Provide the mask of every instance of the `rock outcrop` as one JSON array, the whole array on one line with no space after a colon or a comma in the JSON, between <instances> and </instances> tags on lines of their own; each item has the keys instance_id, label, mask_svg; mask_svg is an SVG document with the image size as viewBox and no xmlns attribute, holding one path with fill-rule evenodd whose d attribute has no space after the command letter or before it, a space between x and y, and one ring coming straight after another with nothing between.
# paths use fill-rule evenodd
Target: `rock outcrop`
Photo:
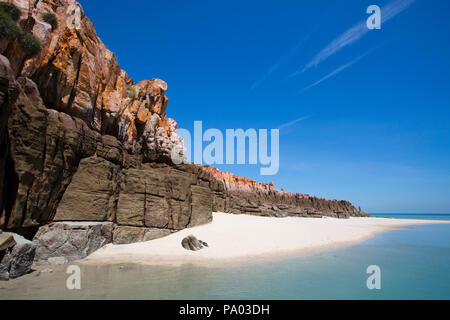
<instances>
[{"instance_id":1,"label":"rock outcrop","mask_svg":"<svg viewBox=\"0 0 450 320\"><path fill-rule=\"evenodd\" d=\"M2 251L14 246L16 243L16 241L14 239L13 235L5 233L0 233L0 251Z\"/></svg>"},{"instance_id":2,"label":"rock outcrop","mask_svg":"<svg viewBox=\"0 0 450 320\"><path fill-rule=\"evenodd\" d=\"M15 243L0 251L0 280L6 281L7 280L12 279L28 274L31 270L35 255L36 245L19 235L15 234L6 234L8 236L12 236ZM5 235L5 233L0 234Z\"/></svg>"},{"instance_id":3,"label":"rock outcrop","mask_svg":"<svg viewBox=\"0 0 450 320\"><path fill-rule=\"evenodd\" d=\"M294 194L276 190L272 184L262 184L208 167L192 164L174 165L170 159L174 152L182 159L184 148L182 138L176 134L177 124L165 114L169 99L165 95L167 83L157 79L136 83L118 66L116 58L99 39L92 23L85 15L80 5L74 0L9 0L23 11L18 25L39 38L42 48L39 54L29 60L14 40L0 42L0 229L17 232L31 239L34 235L39 259L64 255L73 259L82 257L108 242L125 243L154 239L182 229L210 222L214 211L272 216L320 216L324 214L339 217L364 214L346 201L330 201L302 194ZM54 13L58 20L58 26L55 30L41 18L46 12ZM109 226L106 234L94 224L83 226L78 222L101 222ZM71 5L80 8L80 20L72 23L74 10L67 10ZM70 221L79 223L73 226Z\"/></svg>"},{"instance_id":4,"label":"rock outcrop","mask_svg":"<svg viewBox=\"0 0 450 320\"><path fill-rule=\"evenodd\" d=\"M35 256L36 260L47 260L50 258L64 257L69 260L76 260L84 258L93 252L107 244L112 242L113 226L113 222L56 222L40 227L33 241L37 248Z\"/></svg>"},{"instance_id":5,"label":"rock outcrop","mask_svg":"<svg viewBox=\"0 0 450 320\"><path fill-rule=\"evenodd\" d=\"M222 172L215 168L209 167L204 167L203 170L209 173L222 184L225 191L214 191L214 211L219 211L264 216L276 216L280 217L291 216L314 217L329 216L339 218L347 218L350 216L365 216L365 213L355 208L350 202L341 200L328 200L305 194L286 192L282 190L277 190L272 182L268 183L259 183L246 177L242 177L236 176L228 172Z\"/></svg>"},{"instance_id":6,"label":"rock outcrop","mask_svg":"<svg viewBox=\"0 0 450 320\"><path fill-rule=\"evenodd\" d=\"M7 197L11 203L0 221L0 226L7 229L28 228L52 221L60 200L78 168L81 160L87 158L103 158L83 161L81 169L91 161L95 162L93 173L102 178L105 185L86 185L83 190L74 190L75 185L68 191L79 191L88 197L90 187L94 187L94 197L105 188L113 193L102 196L91 211L104 209L104 215L111 214L114 208L114 197L117 192L119 167L132 168L147 162L169 162L172 149L183 142L176 134L176 122L167 117L165 111L168 101L164 93L167 89L166 83L158 79L143 81L135 85L125 72L119 68L115 57L104 45L98 37L91 21L86 18L79 4L70 0L52 0L32 1L16 0L10 1L23 11L19 24L39 38L42 44L42 51L33 59L26 59L20 47L13 40L4 46L1 53L9 59L10 64L2 58L3 87L1 92L6 92L6 83L15 84L14 74L18 78L20 93L14 106L8 103L10 115L2 149L10 152L4 161L8 162L13 174L8 183L5 189L12 189L13 194ZM72 5L79 6L81 19L75 28L66 22L72 13L67 9ZM41 17L46 12L54 13L59 21L57 30L53 30ZM59 217L70 208L70 194L65 197ZM110 216L95 217L88 220L109 220ZM104 170L111 171L111 176L103 177ZM75 184L84 177L76 175ZM2 116L2 122L6 122L7 116ZM12 91L9 99L15 98ZM85 216L93 213L88 211Z\"/></svg>"}]
</instances>

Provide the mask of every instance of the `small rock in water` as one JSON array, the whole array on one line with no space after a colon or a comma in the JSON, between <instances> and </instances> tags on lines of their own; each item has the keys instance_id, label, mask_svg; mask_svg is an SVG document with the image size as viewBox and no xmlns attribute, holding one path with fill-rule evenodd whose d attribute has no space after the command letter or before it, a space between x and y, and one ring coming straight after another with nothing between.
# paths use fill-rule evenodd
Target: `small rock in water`
<instances>
[{"instance_id":1,"label":"small rock in water","mask_svg":"<svg viewBox=\"0 0 450 320\"><path fill-rule=\"evenodd\" d=\"M206 242L199 240L194 236L193 235L189 235L189 236L184 238L181 243L183 248L187 250L196 251L203 249L205 247L209 247L209 246Z\"/></svg>"},{"instance_id":2,"label":"small rock in water","mask_svg":"<svg viewBox=\"0 0 450 320\"><path fill-rule=\"evenodd\" d=\"M36 277L40 276L42 274L51 273L54 271L51 269L47 268L40 271L37 271L35 274Z\"/></svg>"},{"instance_id":3,"label":"small rock in water","mask_svg":"<svg viewBox=\"0 0 450 320\"><path fill-rule=\"evenodd\" d=\"M48 258L48 262L51 264L56 265L63 265L68 263L68 262L67 258L63 257L51 257L53 258Z\"/></svg>"},{"instance_id":4,"label":"small rock in water","mask_svg":"<svg viewBox=\"0 0 450 320\"><path fill-rule=\"evenodd\" d=\"M118 268L122 271L128 271L129 269L129 267L125 266L123 266L123 265Z\"/></svg>"},{"instance_id":5,"label":"small rock in water","mask_svg":"<svg viewBox=\"0 0 450 320\"><path fill-rule=\"evenodd\" d=\"M52 269L48 268L41 270L40 273L51 273L54 271Z\"/></svg>"}]
</instances>

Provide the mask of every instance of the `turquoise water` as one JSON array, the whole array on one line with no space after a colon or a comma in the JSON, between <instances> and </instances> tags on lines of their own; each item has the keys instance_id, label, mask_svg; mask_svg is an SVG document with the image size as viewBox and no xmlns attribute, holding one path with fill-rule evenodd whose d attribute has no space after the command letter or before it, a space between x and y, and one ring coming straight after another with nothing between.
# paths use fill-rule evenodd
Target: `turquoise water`
<instances>
[{"instance_id":1,"label":"turquoise water","mask_svg":"<svg viewBox=\"0 0 450 320\"><path fill-rule=\"evenodd\" d=\"M416 219L435 220L450 220L450 214L418 214L398 213L394 214L388 213L387 214L375 213L376 214L371 214L372 217L389 217L401 219Z\"/></svg>"},{"instance_id":2,"label":"turquoise water","mask_svg":"<svg viewBox=\"0 0 450 320\"><path fill-rule=\"evenodd\" d=\"M65 280L67 276L64 272L36 276L28 275L27 284L0 289L0 298L76 299L80 298L113 299L450 299L450 225L409 226L401 230L389 231L359 244L324 250L287 258L230 265L217 268L207 268L188 265L180 267L153 267L136 265L97 267L82 267L82 289L73 291L65 290ZM381 290L368 290L366 284L367 277L366 270L369 265L378 265L381 270ZM388 215L400 218L420 218L450 220L450 215L419 216L415 215Z\"/></svg>"}]
</instances>

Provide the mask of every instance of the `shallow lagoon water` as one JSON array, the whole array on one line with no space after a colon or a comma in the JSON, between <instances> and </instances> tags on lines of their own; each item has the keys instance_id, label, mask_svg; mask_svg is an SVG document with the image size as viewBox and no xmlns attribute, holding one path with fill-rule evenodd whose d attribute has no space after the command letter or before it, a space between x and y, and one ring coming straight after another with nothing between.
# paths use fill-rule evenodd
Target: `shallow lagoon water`
<instances>
[{"instance_id":1,"label":"shallow lagoon water","mask_svg":"<svg viewBox=\"0 0 450 320\"><path fill-rule=\"evenodd\" d=\"M53 272L36 276L37 272L12 281L0 283L0 299L450 299L450 225L425 225L406 227L402 229L381 233L370 239L358 244L328 249L281 258L273 258L251 262L230 264L219 267L202 267L187 265L177 267L145 266L137 265L81 266L81 290L68 290L65 285L68 276L65 272L66 266L53 267ZM369 290L366 285L367 275L366 270L369 265L378 265L381 269L381 290ZM398 218L421 218L450 220L450 215L430 216L392 215Z\"/></svg>"}]
</instances>

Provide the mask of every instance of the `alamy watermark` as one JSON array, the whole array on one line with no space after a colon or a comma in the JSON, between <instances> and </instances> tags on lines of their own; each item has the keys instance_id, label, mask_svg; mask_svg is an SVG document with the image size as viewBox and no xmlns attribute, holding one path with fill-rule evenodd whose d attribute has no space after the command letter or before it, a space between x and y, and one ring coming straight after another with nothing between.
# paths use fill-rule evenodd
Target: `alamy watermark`
<instances>
[{"instance_id":1,"label":"alamy watermark","mask_svg":"<svg viewBox=\"0 0 450 320\"><path fill-rule=\"evenodd\" d=\"M375 265L371 265L367 267L366 273L371 275L367 278L366 285L369 290L373 290L375 289L380 290L381 288L381 270L379 266Z\"/></svg>"},{"instance_id":2,"label":"alamy watermark","mask_svg":"<svg viewBox=\"0 0 450 320\"><path fill-rule=\"evenodd\" d=\"M199 164L215 165L226 164L240 164L261 165L260 172L261 175L274 175L278 173L279 167L279 129L260 129L257 130L252 128L246 130L242 129L226 129L224 134L220 129L211 128L204 131L202 121L195 121L193 135L189 130L183 129L178 129L176 133L184 139L184 147L178 146L172 150L172 161L177 164L192 162ZM185 155L183 159L179 157L180 152Z\"/></svg>"},{"instance_id":3,"label":"alamy watermark","mask_svg":"<svg viewBox=\"0 0 450 320\"><path fill-rule=\"evenodd\" d=\"M366 13L372 15L367 18L366 25L369 30L377 29L381 29L381 10L379 6L375 5L371 5L367 8Z\"/></svg>"},{"instance_id":4,"label":"alamy watermark","mask_svg":"<svg viewBox=\"0 0 450 320\"><path fill-rule=\"evenodd\" d=\"M81 270L79 266L75 265L71 265L67 267L66 273L71 275L66 279L66 288L69 290L81 290Z\"/></svg>"}]
</instances>

